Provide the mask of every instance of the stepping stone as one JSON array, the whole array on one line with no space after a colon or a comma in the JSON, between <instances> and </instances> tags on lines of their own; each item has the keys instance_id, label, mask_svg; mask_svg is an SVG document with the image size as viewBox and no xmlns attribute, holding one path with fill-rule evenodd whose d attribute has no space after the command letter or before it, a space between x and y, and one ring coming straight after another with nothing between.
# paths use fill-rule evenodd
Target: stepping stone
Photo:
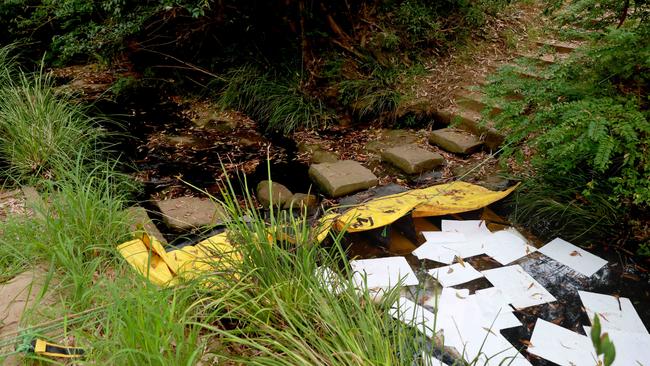
<instances>
[{"instance_id":1,"label":"stepping stone","mask_svg":"<svg viewBox=\"0 0 650 366\"><path fill-rule=\"evenodd\" d=\"M339 162L316 164L312 165L309 169L309 175L312 180L331 197L339 197L351 193L369 188L378 184L378 179L371 171L355 161L348 160L338 161Z\"/></svg>"},{"instance_id":2,"label":"stepping stone","mask_svg":"<svg viewBox=\"0 0 650 366\"><path fill-rule=\"evenodd\" d=\"M453 153L466 154L472 153L478 150L483 143L474 135L465 131L449 128L445 128L443 129L435 130L429 137L429 142L440 147L445 150Z\"/></svg>"},{"instance_id":3,"label":"stepping stone","mask_svg":"<svg viewBox=\"0 0 650 366\"><path fill-rule=\"evenodd\" d=\"M311 162L314 164L327 163L332 163L338 161L338 155L334 153L327 151L322 150L318 150L313 153L313 154L311 158Z\"/></svg>"},{"instance_id":4,"label":"stepping stone","mask_svg":"<svg viewBox=\"0 0 650 366\"><path fill-rule=\"evenodd\" d=\"M458 111L453 109L445 109L438 111L437 118L443 123L448 125L453 124L456 128L470 133L480 138L487 147L492 150L496 150L504 141L504 136L499 133L495 128L488 126L492 122L487 120L487 125L481 123L482 116L481 113L467 109Z\"/></svg>"},{"instance_id":5,"label":"stepping stone","mask_svg":"<svg viewBox=\"0 0 650 366\"><path fill-rule=\"evenodd\" d=\"M385 149L401 145L413 143L417 142L419 139L418 135L414 132L408 130L399 129L395 130L381 130L377 137L365 145L365 150L370 153L374 153L378 154Z\"/></svg>"},{"instance_id":6,"label":"stepping stone","mask_svg":"<svg viewBox=\"0 0 650 366\"><path fill-rule=\"evenodd\" d=\"M159 241L165 244L168 242L148 215L147 211L142 207L131 207L126 210L129 217L128 217L131 232L138 236L143 231L149 235L155 237Z\"/></svg>"},{"instance_id":7,"label":"stepping stone","mask_svg":"<svg viewBox=\"0 0 650 366\"><path fill-rule=\"evenodd\" d=\"M185 231L204 226L215 225L221 223L225 217L223 210L215 203L207 199L195 197L180 197L178 198L164 200L155 202L160 210L162 215L163 221L166 226L175 231Z\"/></svg>"},{"instance_id":8,"label":"stepping stone","mask_svg":"<svg viewBox=\"0 0 650 366\"><path fill-rule=\"evenodd\" d=\"M415 174L430 170L444 163L444 159L441 155L424 149L414 144L408 144L391 148L383 151L381 155L383 160L390 163L408 174Z\"/></svg>"},{"instance_id":9,"label":"stepping stone","mask_svg":"<svg viewBox=\"0 0 650 366\"><path fill-rule=\"evenodd\" d=\"M257 198L260 203L265 207L270 207L271 202L275 205L281 207L291 200L293 193L287 188L283 185L278 183L266 180L259 183L256 190L257 194Z\"/></svg>"},{"instance_id":10,"label":"stepping stone","mask_svg":"<svg viewBox=\"0 0 650 366\"><path fill-rule=\"evenodd\" d=\"M567 54L572 52L576 50L580 45L579 43L575 43L558 41L553 40L549 41L547 40L545 41L536 41L537 45L541 47L546 47L555 49L555 51L560 53Z\"/></svg>"}]
</instances>

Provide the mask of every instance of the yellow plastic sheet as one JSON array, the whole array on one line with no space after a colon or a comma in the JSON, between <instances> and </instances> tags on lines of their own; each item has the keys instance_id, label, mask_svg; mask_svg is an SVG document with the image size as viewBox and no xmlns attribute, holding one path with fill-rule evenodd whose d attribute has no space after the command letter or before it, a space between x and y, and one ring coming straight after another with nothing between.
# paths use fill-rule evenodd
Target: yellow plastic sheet
<instances>
[{"instance_id":1,"label":"yellow plastic sheet","mask_svg":"<svg viewBox=\"0 0 650 366\"><path fill-rule=\"evenodd\" d=\"M415 217L423 217L436 216L459 213L475 210L484 207L509 195L517 186L512 187L504 191L492 191L482 187L464 182L459 181L421 189L417 189L374 199L364 204L355 207L347 211L334 220L334 227L338 230L345 230L349 232L359 232L373 229L388 225L410 213Z\"/></svg>"},{"instance_id":2,"label":"yellow plastic sheet","mask_svg":"<svg viewBox=\"0 0 650 366\"><path fill-rule=\"evenodd\" d=\"M198 243L198 244L167 252L157 239L146 234L141 237L124 243L118 246L118 250L131 266L153 283L162 286L175 286L180 279L191 279L203 273L231 268L236 263L241 260L228 240L226 232L223 232Z\"/></svg>"}]
</instances>

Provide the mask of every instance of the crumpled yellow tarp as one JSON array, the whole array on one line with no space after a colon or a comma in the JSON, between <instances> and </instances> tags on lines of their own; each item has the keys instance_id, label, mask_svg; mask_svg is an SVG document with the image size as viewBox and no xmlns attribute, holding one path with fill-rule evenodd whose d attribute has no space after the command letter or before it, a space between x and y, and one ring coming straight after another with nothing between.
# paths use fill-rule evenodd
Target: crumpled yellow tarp
<instances>
[{"instance_id":1,"label":"crumpled yellow tarp","mask_svg":"<svg viewBox=\"0 0 650 366\"><path fill-rule=\"evenodd\" d=\"M118 250L128 263L153 283L162 286L174 286L182 279L190 279L206 272L227 269L240 260L239 255L234 250L227 237L227 233L223 232L200 242L193 246L188 246L167 252L159 241L154 237L144 234L139 238L124 243L118 246Z\"/></svg>"},{"instance_id":2,"label":"crumpled yellow tarp","mask_svg":"<svg viewBox=\"0 0 650 366\"><path fill-rule=\"evenodd\" d=\"M410 213L415 217L423 217L436 216L459 213L480 209L505 197L518 186L514 186L504 191L492 191L480 186L460 181L450 183L437 185L421 189L415 189L400 193L374 199L366 203L356 206L342 214L333 220L333 226L339 231L344 230L348 232L359 232L373 229L388 225Z\"/></svg>"}]
</instances>

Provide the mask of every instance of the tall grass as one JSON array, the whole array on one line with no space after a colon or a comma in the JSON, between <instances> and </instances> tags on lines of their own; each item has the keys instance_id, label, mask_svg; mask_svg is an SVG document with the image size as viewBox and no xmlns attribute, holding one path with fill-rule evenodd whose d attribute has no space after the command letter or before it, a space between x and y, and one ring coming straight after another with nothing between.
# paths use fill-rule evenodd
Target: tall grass
<instances>
[{"instance_id":1,"label":"tall grass","mask_svg":"<svg viewBox=\"0 0 650 366\"><path fill-rule=\"evenodd\" d=\"M384 295L385 302L376 304L368 293L361 296L350 284L345 250L338 244L328 249L314 244L313 234L305 215L295 216L273 210L266 220L257 212L250 196L245 197L246 204L242 206L235 198L233 186L225 188L222 203L231 216L227 226L236 250L243 259L241 263L233 263L234 273L211 274L201 279L208 287L221 290L206 293L192 306L200 317L197 324L207 333L217 338L221 348L215 352L218 363L264 365L364 365L414 364L428 343L419 332L391 318L387 311L398 295L397 290ZM319 266L326 266L341 277L343 285L340 292L331 291L317 274Z\"/></svg>"},{"instance_id":2,"label":"tall grass","mask_svg":"<svg viewBox=\"0 0 650 366\"><path fill-rule=\"evenodd\" d=\"M323 105L318 101L309 97L301 91L297 83L289 80L280 80L260 71L252 66L246 65L231 71L226 77L227 81L218 102L224 107L237 109L242 111L251 117L266 125L266 131L277 131L288 134L297 129L304 128L309 129L321 126L327 121L327 114Z\"/></svg>"},{"instance_id":3,"label":"tall grass","mask_svg":"<svg viewBox=\"0 0 650 366\"><path fill-rule=\"evenodd\" d=\"M27 267L36 263L46 261L54 264L67 279L66 283L68 294L77 300L81 300L87 287L92 284L93 276L104 271L113 260L115 252L115 244L128 238L128 224L124 206L134 187L122 175L114 171L115 163L105 163L95 162L95 166L89 167L84 164L85 153L80 152L77 158L68 162L56 161L53 166L59 180L40 180L40 186L44 187L42 204L31 208L36 214L31 218L10 218L7 222L0 224L0 230L3 234L0 238L0 256L6 261L12 263L12 268Z\"/></svg>"},{"instance_id":4,"label":"tall grass","mask_svg":"<svg viewBox=\"0 0 650 366\"><path fill-rule=\"evenodd\" d=\"M42 71L32 74L19 71L0 88L0 158L9 164L5 175L19 182L28 182L34 177L52 177L54 160L74 160L77 156L77 152L81 150L93 155L102 150L100 139L104 134L97 124L97 120L88 116L83 107L73 101L71 96L56 93L53 87L51 77Z\"/></svg>"}]
</instances>

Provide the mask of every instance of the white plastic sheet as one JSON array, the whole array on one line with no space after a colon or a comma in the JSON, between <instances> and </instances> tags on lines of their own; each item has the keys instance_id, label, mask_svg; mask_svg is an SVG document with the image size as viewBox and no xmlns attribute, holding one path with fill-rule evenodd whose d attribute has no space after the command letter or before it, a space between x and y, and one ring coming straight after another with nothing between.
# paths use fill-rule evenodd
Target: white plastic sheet
<instances>
[{"instance_id":1,"label":"white plastic sheet","mask_svg":"<svg viewBox=\"0 0 650 366\"><path fill-rule=\"evenodd\" d=\"M555 297L552 295L533 278L518 265L509 266L483 271L483 275L497 288L501 290L506 299L516 308L519 309L551 302L556 301Z\"/></svg>"},{"instance_id":2,"label":"white plastic sheet","mask_svg":"<svg viewBox=\"0 0 650 366\"><path fill-rule=\"evenodd\" d=\"M599 315L602 331L613 331L611 330L633 333L649 334L630 300L624 297L618 297L590 292L584 291L577 291L590 320L593 320L595 314Z\"/></svg>"},{"instance_id":3,"label":"white plastic sheet","mask_svg":"<svg viewBox=\"0 0 650 366\"><path fill-rule=\"evenodd\" d=\"M572 244L560 238L556 238L538 250L539 252L571 268L577 272L589 277L591 276L607 264L607 261Z\"/></svg>"},{"instance_id":4,"label":"white plastic sheet","mask_svg":"<svg viewBox=\"0 0 650 366\"><path fill-rule=\"evenodd\" d=\"M532 344L528 348L528 352L555 363L561 366L593 366L597 364L597 358L591 340L586 336L577 333L542 319L537 319L530 342Z\"/></svg>"},{"instance_id":5,"label":"white plastic sheet","mask_svg":"<svg viewBox=\"0 0 650 366\"><path fill-rule=\"evenodd\" d=\"M623 332L612 330L607 331L610 340L614 343L616 354L616 356L612 366L627 366L631 365L638 366L650 366L650 335L635 333ZM591 331L591 327L584 326L585 332L588 336Z\"/></svg>"},{"instance_id":6,"label":"white plastic sheet","mask_svg":"<svg viewBox=\"0 0 650 366\"><path fill-rule=\"evenodd\" d=\"M404 257L389 257L385 258L381 258L357 260L350 261L351 267L354 273L353 280L357 288L380 289L387 289L401 284L403 286L411 286L420 284L417 277Z\"/></svg>"},{"instance_id":7,"label":"white plastic sheet","mask_svg":"<svg viewBox=\"0 0 650 366\"><path fill-rule=\"evenodd\" d=\"M458 263L447 266L445 266L429 270L428 273L438 281L442 286L447 287L458 285L464 283L465 283L484 276L468 263Z\"/></svg>"},{"instance_id":8,"label":"white plastic sheet","mask_svg":"<svg viewBox=\"0 0 650 366\"><path fill-rule=\"evenodd\" d=\"M498 231L492 234L485 246L485 253L500 263L504 265L508 264L537 250L534 246L528 245L527 241L517 234L515 229L505 229L507 230Z\"/></svg>"}]
</instances>

